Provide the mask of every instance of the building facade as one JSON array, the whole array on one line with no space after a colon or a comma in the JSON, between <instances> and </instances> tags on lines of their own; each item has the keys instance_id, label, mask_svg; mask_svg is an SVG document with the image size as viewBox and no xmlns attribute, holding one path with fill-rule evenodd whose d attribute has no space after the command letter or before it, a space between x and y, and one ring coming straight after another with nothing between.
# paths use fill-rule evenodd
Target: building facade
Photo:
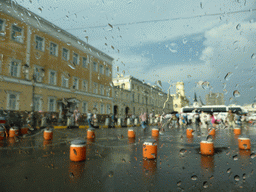
<instances>
[{"instance_id":1,"label":"building facade","mask_svg":"<svg viewBox=\"0 0 256 192\"><path fill-rule=\"evenodd\" d=\"M210 93L206 95L206 105L225 105L224 96L224 94L222 93L214 93L210 92Z\"/></svg>"},{"instance_id":2,"label":"building facade","mask_svg":"<svg viewBox=\"0 0 256 192\"><path fill-rule=\"evenodd\" d=\"M118 77L113 79L114 90L113 101L114 109L114 113L120 116L125 116L130 114L139 115L143 112L147 112L148 113L153 112L156 114L162 113L162 111L169 112L173 111L173 104L172 97L168 94L162 91L162 89L157 86L152 86L141 81L131 76L127 76L125 77Z\"/></svg>"},{"instance_id":3,"label":"building facade","mask_svg":"<svg viewBox=\"0 0 256 192\"><path fill-rule=\"evenodd\" d=\"M101 114L108 114L112 112L112 89L111 85L112 79L112 66L113 58L79 39L60 28L22 7L7 0L0 0L1 5L0 20L0 76L1 82L0 93L0 106L2 109L23 111L31 111L34 102L34 107L35 111L51 112L58 112L62 114L68 111L73 111L77 106L80 113L85 113L89 110L94 110Z\"/></svg>"},{"instance_id":4,"label":"building facade","mask_svg":"<svg viewBox=\"0 0 256 192\"><path fill-rule=\"evenodd\" d=\"M184 83L182 82L177 82L176 85L176 94L172 94L171 96L173 97L173 107L174 111L180 112L181 108L187 106L189 106L189 101L185 95Z\"/></svg>"}]
</instances>

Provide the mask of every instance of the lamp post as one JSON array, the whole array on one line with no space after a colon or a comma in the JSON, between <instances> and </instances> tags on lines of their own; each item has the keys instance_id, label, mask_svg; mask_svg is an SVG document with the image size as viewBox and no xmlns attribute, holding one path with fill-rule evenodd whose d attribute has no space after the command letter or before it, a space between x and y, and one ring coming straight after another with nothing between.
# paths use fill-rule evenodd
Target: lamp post
<instances>
[{"instance_id":1,"label":"lamp post","mask_svg":"<svg viewBox=\"0 0 256 192\"><path fill-rule=\"evenodd\" d=\"M32 103L31 114L32 124L32 128L35 128L35 117L34 113L35 111L35 85L36 83L41 81L41 80L39 81L37 80L43 78L45 73L43 68L39 69L37 75L34 70L33 73L32 78L33 79L29 80L29 74L30 66L27 64L25 64L21 67L23 67L23 72L26 79L27 80L32 82Z\"/></svg>"}]
</instances>

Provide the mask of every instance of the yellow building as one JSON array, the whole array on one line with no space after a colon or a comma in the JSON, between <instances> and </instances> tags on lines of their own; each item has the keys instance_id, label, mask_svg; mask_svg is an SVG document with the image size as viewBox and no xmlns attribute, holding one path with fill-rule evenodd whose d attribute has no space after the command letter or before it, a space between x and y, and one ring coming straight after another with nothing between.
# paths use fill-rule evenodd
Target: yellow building
<instances>
[{"instance_id":1,"label":"yellow building","mask_svg":"<svg viewBox=\"0 0 256 192\"><path fill-rule=\"evenodd\" d=\"M185 95L184 84L183 82L177 82L176 85L176 94L172 94L173 100L173 107L174 111L176 111L180 112L181 108L187 106L189 106L189 101Z\"/></svg>"},{"instance_id":2,"label":"yellow building","mask_svg":"<svg viewBox=\"0 0 256 192\"><path fill-rule=\"evenodd\" d=\"M34 105L35 111L54 112L58 112L62 114L68 110L73 111L77 106L81 113L86 113L88 110L97 109L99 114L107 114L112 112L112 89L110 85L112 81L112 66L113 58L102 52L35 14L24 8L16 4L11 5L10 1L1 1L0 24L0 89L1 93L0 98L0 107L8 110L31 111L32 107L33 89L34 84Z\"/></svg>"},{"instance_id":3,"label":"yellow building","mask_svg":"<svg viewBox=\"0 0 256 192\"><path fill-rule=\"evenodd\" d=\"M162 89L157 86L153 86L131 76L121 77L113 78L113 83L115 87L114 90L113 101L114 109L114 113L120 116L124 117L129 114L140 115L143 111L148 113L153 112L156 114L162 113L162 111L169 112L173 111L173 101L171 96L166 93L162 91Z\"/></svg>"}]
</instances>

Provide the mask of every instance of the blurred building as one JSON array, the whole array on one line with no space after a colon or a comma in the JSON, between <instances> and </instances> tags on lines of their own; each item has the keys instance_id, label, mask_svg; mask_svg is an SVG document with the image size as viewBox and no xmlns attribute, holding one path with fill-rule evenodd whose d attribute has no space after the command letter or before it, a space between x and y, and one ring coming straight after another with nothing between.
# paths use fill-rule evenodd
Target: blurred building
<instances>
[{"instance_id":1,"label":"blurred building","mask_svg":"<svg viewBox=\"0 0 256 192\"><path fill-rule=\"evenodd\" d=\"M173 101L171 96L163 91L160 87L151 85L143 82L131 76L122 77L124 76L120 76L113 79L114 90L113 101L114 109L114 113L120 116L125 116L129 114L139 115L140 113L145 112L149 113L153 111L156 114L162 113L162 111L169 112L173 111Z\"/></svg>"},{"instance_id":2,"label":"blurred building","mask_svg":"<svg viewBox=\"0 0 256 192\"><path fill-rule=\"evenodd\" d=\"M214 93L210 92L210 93L206 95L206 105L225 105L224 96L224 94L222 93Z\"/></svg>"},{"instance_id":3,"label":"blurred building","mask_svg":"<svg viewBox=\"0 0 256 192\"><path fill-rule=\"evenodd\" d=\"M173 107L174 111L176 111L180 112L180 111L182 107L189 106L189 101L185 95L184 84L183 82L177 82L176 85L176 94L172 94L171 96L173 97Z\"/></svg>"},{"instance_id":4,"label":"blurred building","mask_svg":"<svg viewBox=\"0 0 256 192\"><path fill-rule=\"evenodd\" d=\"M112 112L112 89L110 85L112 81L112 66L113 58L104 53L64 30L28 10L9 0L0 0L1 5L0 20L0 72L1 86L0 107L9 110L30 111L33 103L33 84L34 86L34 103L35 111L58 112L61 114L68 110L72 111L78 106L80 113L85 113L89 110L95 109L101 114L106 114Z\"/></svg>"}]
</instances>

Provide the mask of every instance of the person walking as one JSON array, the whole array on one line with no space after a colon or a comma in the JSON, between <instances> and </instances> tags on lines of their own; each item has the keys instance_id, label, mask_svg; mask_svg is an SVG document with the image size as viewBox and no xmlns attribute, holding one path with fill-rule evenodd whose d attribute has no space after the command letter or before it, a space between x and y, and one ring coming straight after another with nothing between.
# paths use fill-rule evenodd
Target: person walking
<instances>
[{"instance_id":1,"label":"person walking","mask_svg":"<svg viewBox=\"0 0 256 192\"><path fill-rule=\"evenodd\" d=\"M144 114L142 112L140 116L141 121L141 125L144 131L145 131L146 127L145 123L147 119L147 116L145 111Z\"/></svg>"},{"instance_id":2,"label":"person walking","mask_svg":"<svg viewBox=\"0 0 256 192\"><path fill-rule=\"evenodd\" d=\"M87 114L87 121L90 129L91 127L92 129L92 123L91 125L92 118L92 114L90 110L89 110Z\"/></svg>"},{"instance_id":3,"label":"person walking","mask_svg":"<svg viewBox=\"0 0 256 192\"><path fill-rule=\"evenodd\" d=\"M229 128L232 126L234 129L235 127L234 114L233 113L230 109L227 116L227 117Z\"/></svg>"}]
</instances>

